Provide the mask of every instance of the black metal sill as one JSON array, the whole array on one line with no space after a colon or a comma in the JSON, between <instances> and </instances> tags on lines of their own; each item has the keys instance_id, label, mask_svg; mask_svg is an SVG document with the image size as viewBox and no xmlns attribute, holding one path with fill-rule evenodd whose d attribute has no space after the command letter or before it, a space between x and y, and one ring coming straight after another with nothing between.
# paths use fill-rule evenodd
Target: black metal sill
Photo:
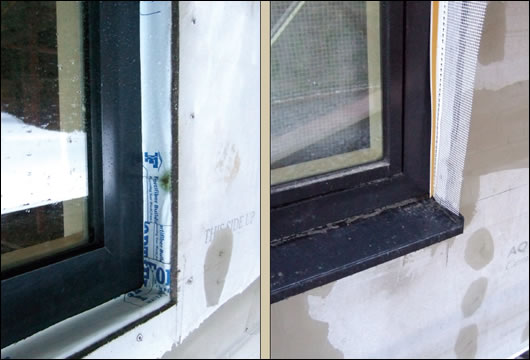
<instances>
[{"instance_id":1,"label":"black metal sill","mask_svg":"<svg viewBox=\"0 0 530 360\"><path fill-rule=\"evenodd\" d=\"M337 280L407 254L462 233L463 229L464 219L449 212L432 199L414 200L381 210L368 216L347 219L320 229L315 229L295 238L278 239L271 242L271 303L276 302Z\"/></svg>"}]
</instances>

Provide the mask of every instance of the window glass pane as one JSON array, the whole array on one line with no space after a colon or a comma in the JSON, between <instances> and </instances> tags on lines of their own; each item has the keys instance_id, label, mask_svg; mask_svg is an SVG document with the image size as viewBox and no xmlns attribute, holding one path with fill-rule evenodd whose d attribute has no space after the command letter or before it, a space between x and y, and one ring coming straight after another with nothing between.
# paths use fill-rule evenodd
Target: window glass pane
<instances>
[{"instance_id":1,"label":"window glass pane","mask_svg":"<svg viewBox=\"0 0 530 360\"><path fill-rule=\"evenodd\" d=\"M87 199L88 194L87 169L87 146L84 91L85 78L83 54L83 19L81 2L23 1L2 1L1 60L1 247L2 272L36 260L78 247L88 242Z\"/></svg>"},{"instance_id":2,"label":"window glass pane","mask_svg":"<svg viewBox=\"0 0 530 360\"><path fill-rule=\"evenodd\" d=\"M382 134L379 26L379 2L339 2L273 1L271 8L271 183L276 184L366 163L380 159L383 153Z\"/></svg>"}]
</instances>

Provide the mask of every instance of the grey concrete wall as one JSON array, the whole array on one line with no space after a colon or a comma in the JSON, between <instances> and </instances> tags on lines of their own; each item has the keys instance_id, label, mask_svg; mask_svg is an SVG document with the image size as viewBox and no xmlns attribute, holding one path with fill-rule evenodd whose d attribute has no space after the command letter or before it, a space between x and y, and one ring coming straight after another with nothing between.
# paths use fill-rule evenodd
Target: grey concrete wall
<instances>
[{"instance_id":1,"label":"grey concrete wall","mask_svg":"<svg viewBox=\"0 0 530 360\"><path fill-rule=\"evenodd\" d=\"M467 221L462 235L273 305L271 312L271 353L273 358L482 358L507 357L528 346L529 328L529 258L528 254L529 216L529 147L528 2L490 2L487 10L476 78L473 110L461 202L461 211Z\"/></svg>"}]
</instances>

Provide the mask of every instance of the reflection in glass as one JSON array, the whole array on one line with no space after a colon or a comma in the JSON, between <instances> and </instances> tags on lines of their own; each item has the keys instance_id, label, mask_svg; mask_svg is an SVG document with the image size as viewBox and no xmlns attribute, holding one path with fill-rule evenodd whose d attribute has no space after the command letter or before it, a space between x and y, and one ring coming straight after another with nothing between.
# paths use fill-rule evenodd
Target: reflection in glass
<instances>
[{"instance_id":1,"label":"reflection in glass","mask_svg":"<svg viewBox=\"0 0 530 360\"><path fill-rule=\"evenodd\" d=\"M56 2L50 1L30 2L2 1L1 55L2 59L1 94L1 247L2 272L87 243L87 197L88 193L87 172L87 149L85 117L82 3L78 2Z\"/></svg>"},{"instance_id":2,"label":"reflection in glass","mask_svg":"<svg viewBox=\"0 0 530 360\"><path fill-rule=\"evenodd\" d=\"M271 183L276 184L366 163L380 159L382 154L379 18L379 2L330 2L276 1L271 4Z\"/></svg>"}]
</instances>

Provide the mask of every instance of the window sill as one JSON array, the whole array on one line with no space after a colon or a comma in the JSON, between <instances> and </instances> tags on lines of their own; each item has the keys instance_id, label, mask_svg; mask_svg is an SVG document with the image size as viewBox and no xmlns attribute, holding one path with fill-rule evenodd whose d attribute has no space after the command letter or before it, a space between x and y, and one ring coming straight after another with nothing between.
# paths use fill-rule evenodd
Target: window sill
<instances>
[{"instance_id":1,"label":"window sill","mask_svg":"<svg viewBox=\"0 0 530 360\"><path fill-rule=\"evenodd\" d=\"M79 358L83 357L114 339L123 335L140 324L144 323L175 305L169 296L164 294L148 293L142 296L130 296L135 293L134 291L118 297L105 303L53 325L26 338L1 349L1 358Z\"/></svg>"},{"instance_id":2,"label":"window sill","mask_svg":"<svg viewBox=\"0 0 530 360\"><path fill-rule=\"evenodd\" d=\"M293 296L405 255L462 233L464 221L462 216L456 216L445 209L432 199L414 200L400 206L378 211L370 215L348 219L313 230L282 243L273 240L271 250L271 303Z\"/></svg>"}]
</instances>

